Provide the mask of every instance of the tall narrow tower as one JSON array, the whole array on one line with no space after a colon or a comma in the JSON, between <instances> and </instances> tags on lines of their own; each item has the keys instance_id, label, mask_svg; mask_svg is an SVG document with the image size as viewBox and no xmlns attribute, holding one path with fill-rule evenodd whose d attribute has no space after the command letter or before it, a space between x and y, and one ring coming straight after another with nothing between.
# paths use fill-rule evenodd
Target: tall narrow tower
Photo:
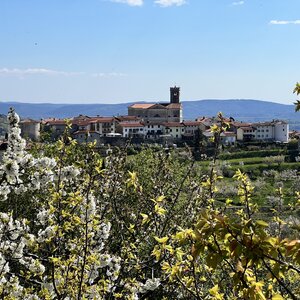
<instances>
[{"instance_id":1,"label":"tall narrow tower","mask_svg":"<svg viewBox=\"0 0 300 300\"><path fill-rule=\"evenodd\" d=\"M170 103L180 103L180 88L175 86L174 87L170 87Z\"/></svg>"}]
</instances>

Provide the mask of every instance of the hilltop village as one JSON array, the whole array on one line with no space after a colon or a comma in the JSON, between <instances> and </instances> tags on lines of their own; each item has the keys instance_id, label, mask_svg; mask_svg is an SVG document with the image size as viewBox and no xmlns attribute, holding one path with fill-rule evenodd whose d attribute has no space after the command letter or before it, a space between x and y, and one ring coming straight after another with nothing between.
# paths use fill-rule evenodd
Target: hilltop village
<instances>
[{"instance_id":1,"label":"hilltop village","mask_svg":"<svg viewBox=\"0 0 300 300\"><path fill-rule=\"evenodd\" d=\"M128 107L128 114L123 116L89 116L81 115L74 117L70 120L71 124L71 136L80 143L85 142L94 141L98 144L103 144L108 143L112 144L121 143L129 139L133 140L136 143L149 142L153 141L158 142L169 142L174 143L182 141L194 141L200 134L208 138L212 136L211 130L211 126L221 121L216 117L210 117L200 116L194 120L184 120L183 115L183 106L180 100L180 88L175 86L170 88L170 101L161 103L136 103ZM265 122L255 123L250 123L240 122L231 117L225 120L229 125L228 129L221 134L221 142L225 145L233 145L237 142L245 142L254 141L287 143L289 139L289 124L282 120L273 120ZM62 119L52 118L39 120L24 119L20 122L23 136L33 140L40 140L41 136L47 134L50 140L57 140L63 133L66 127L66 121Z\"/></svg>"}]
</instances>

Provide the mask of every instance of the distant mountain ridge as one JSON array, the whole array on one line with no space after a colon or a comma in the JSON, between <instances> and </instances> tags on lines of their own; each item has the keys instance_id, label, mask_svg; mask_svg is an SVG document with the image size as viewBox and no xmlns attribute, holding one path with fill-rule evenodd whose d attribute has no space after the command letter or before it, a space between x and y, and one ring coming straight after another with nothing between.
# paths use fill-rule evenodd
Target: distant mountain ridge
<instances>
[{"instance_id":1,"label":"distant mountain ridge","mask_svg":"<svg viewBox=\"0 0 300 300\"><path fill-rule=\"evenodd\" d=\"M260 100L242 99L217 100L212 99L207 100L182 101L183 107L183 116L185 120L189 120L204 116L214 116L220 111L226 116L230 116L237 120L250 122L267 121L274 119L281 119L289 121L292 128L300 128L300 113L295 113L294 105L289 105ZM15 109L22 118L29 118L38 119L51 117L62 118L69 118L80 114L92 116L98 115L103 116L127 115L127 107L135 102L112 104L59 104L43 103L39 104L33 103L9 102L2 102L0 105L0 113L6 114L11 106Z\"/></svg>"}]
</instances>

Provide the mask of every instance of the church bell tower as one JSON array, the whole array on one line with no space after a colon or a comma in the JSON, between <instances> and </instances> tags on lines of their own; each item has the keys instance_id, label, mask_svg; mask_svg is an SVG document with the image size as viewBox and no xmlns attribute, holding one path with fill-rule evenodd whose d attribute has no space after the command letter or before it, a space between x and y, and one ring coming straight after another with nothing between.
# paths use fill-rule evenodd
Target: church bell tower
<instances>
[{"instance_id":1,"label":"church bell tower","mask_svg":"<svg viewBox=\"0 0 300 300\"><path fill-rule=\"evenodd\" d=\"M170 103L180 103L180 88L175 86L174 87L170 87Z\"/></svg>"}]
</instances>

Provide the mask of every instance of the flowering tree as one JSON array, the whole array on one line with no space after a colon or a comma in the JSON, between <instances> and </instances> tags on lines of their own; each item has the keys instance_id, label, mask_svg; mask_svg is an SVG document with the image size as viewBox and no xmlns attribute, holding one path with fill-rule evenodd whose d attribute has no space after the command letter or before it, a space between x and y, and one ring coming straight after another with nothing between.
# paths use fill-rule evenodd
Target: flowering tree
<instances>
[{"instance_id":1,"label":"flowering tree","mask_svg":"<svg viewBox=\"0 0 300 300\"><path fill-rule=\"evenodd\" d=\"M279 186L275 203L266 218L252 199L253 187L248 177L239 171L235 175L237 192L240 202L233 204L232 199L220 196L219 188L223 179L216 170L219 136L227 126L220 113L220 124L213 127L216 152L209 170L198 167L190 156L184 160L177 159L174 154L146 149L132 159L127 157L124 151L118 150L103 160L95 150L93 144L79 145L65 134L57 143L38 147L26 152L25 141L20 137L19 118L12 109L7 117L10 123L8 149L4 155L0 173L0 299L7 299L287 299L298 299L300 295L298 284L300 269L300 243L297 237L297 223L293 222L294 230L281 214L297 214L300 196L297 192L292 202L283 210L283 190Z\"/></svg>"},{"instance_id":2,"label":"flowering tree","mask_svg":"<svg viewBox=\"0 0 300 300\"><path fill-rule=\"evenodd\" d=\"M7 210L0 215L0 273L1 277L0 294L2 299L73 299L98 299L107 294L113 293L114 283L118 276L119 268L119 258L107 252L106 245L111 225L105 218L101 218L101 208L97 206L93 190L96 185L97 176L101 176L101 169L93 169L89 172L85 172L79 167L65 164L65 157L71 149L66 147L62 142L58 144L59 157L53 158L42 157L36 158L25 151L25 141L21 139L18 125L19 117L12 109L8 116L10 125L8 141L8 149L3 157L3 163L1 167L1 199L6 204L1 206Z\"/></svg>"}]
</instances>

